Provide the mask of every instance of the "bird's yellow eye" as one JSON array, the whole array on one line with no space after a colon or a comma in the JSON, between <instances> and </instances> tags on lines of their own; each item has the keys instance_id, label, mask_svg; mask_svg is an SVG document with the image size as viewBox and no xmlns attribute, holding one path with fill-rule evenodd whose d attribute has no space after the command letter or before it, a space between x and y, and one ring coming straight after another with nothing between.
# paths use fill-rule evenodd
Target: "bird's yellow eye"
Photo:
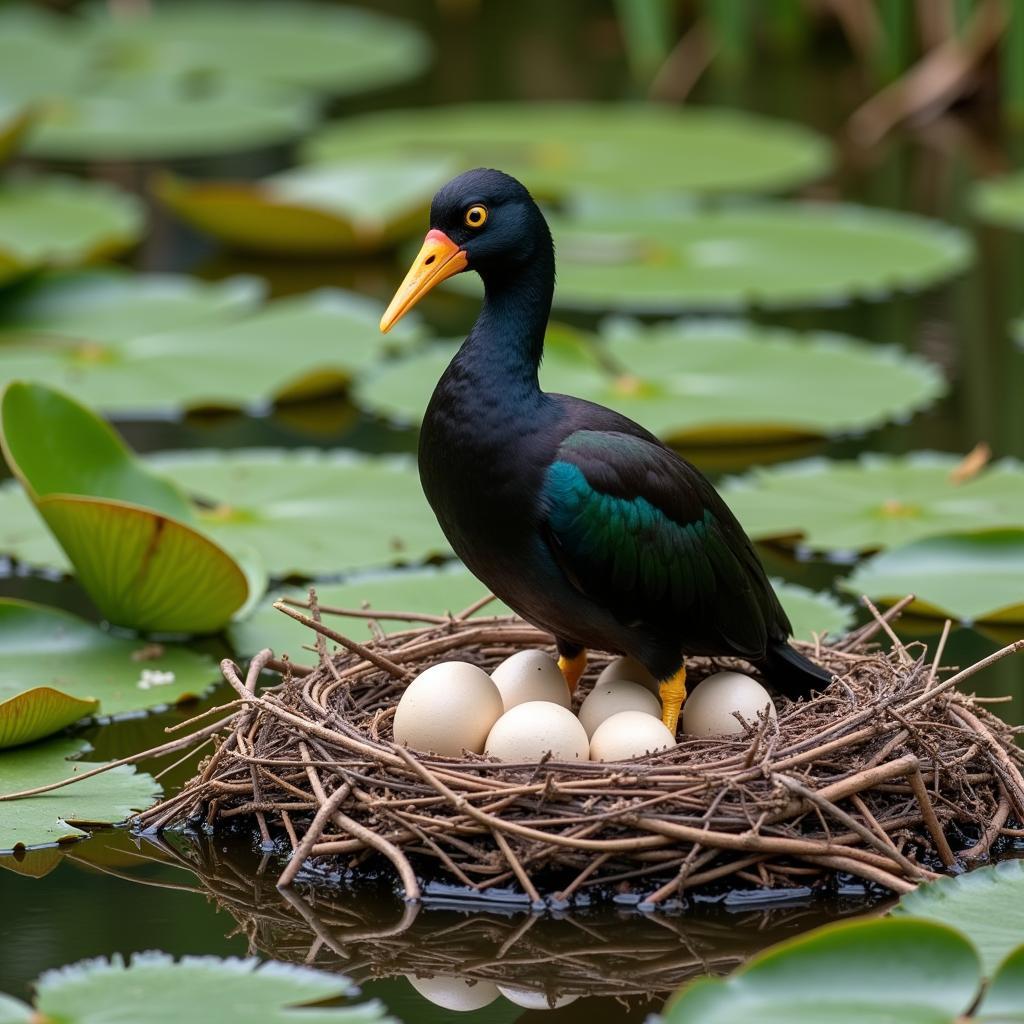
<instances>
[{"instance_id":1,"label":"bird's yellow eye","mask_svg":"<svg viewBox=\"0 0 1024 1024\"><path fill-rule=\"evenodd\" d=\"M485 206L479 205L474 205L467 210L465 216L465 222L467 226L474 228L480 228L486 223L488 216L488 212Z\"/></svg>"}]
</instances>

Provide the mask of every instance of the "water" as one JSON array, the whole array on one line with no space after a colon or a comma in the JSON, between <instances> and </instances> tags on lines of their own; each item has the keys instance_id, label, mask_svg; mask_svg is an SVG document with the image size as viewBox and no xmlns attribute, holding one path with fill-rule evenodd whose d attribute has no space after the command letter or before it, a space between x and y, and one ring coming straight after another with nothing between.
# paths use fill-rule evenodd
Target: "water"
<instances>
[{"instance_id":1,"label":"water","mask_svg":"<svg viewBox=\"0 0 1024 1024\"><path fill-rule=\"evenodd\" d=\"M759 948L838 916L865 910L871 904L856 890L788 895L782 902L723 897L689 906L684 913L646 915L617 906L532 918L513 906L477 911L439 899L415 913L406 910L382 881L316 893L314 905L285 903L272 886L278 868L260 857L249 837L156 844L111 831L69 848L0 862L2 907L0 990L24 998L39 971L90 956L157 948L176 954L258 954L345 970L405 1021L640 1021L687 977L729 970ZM1021 140L1005 138L982 109L967 107L918 131L900 133L869 153L842 148L837 172L806 190L808 195L855 200L941 218L971 230L979 250L971 272L920 297L758 318L795 327L834 329L922 354L941 366L952 381L948 397L907 425L886 427L864 437L783 448L688 453L709 473L737 472L753 464L817 453L844 458L865 450L898 452L929 448L963 453L984 439L998 456L1024 456L1024 354L1008 338L1007 323L1021 312L1024 241L1008 232L974 225L964 200L971 179L1020 162ZM439 62L425 82L344 107L346 111L394 104L486 99L558 97L613 98L629 92L608 14L584 3L421 6L410 1L387 6L426 18L440 48ZM380 423L339 400L262 416L189 417L180 421L129 420L120 426L139 451L192 447L343 445L369 451L412 451L416 433ZM724 102L806 123L838 138L843 117L863 88L858 75L826 52L817 60L758 63L756 80L706 77L694 95L697 102ZM243 271L267 276L275 295L340 284L386 300L403 274L399 261L381 260L368 264L285 264L228 258L172 223L161 221L137 261L148 270L187 270L212 279ZM453 972L578 999L552 1011L527 1010L502 997L474 1014L441 1010L423 999L402 975ZM99 758L120 756L162 741L164 726L194 715L196 707L86 730ZM32 598L88 613L88 601L72 583L0 575L0 594ZM827 587L838 568L772 549L763 552L770 572L815 587ZM994 706L1019 721L1024 675L1020 662L1005 661L974 681L982 694L1013 694L1016 704ZM962 665L975 661L1012 637L960 628L951 637L946 661ZM464 333L475 315L472 302L442 299L424 304L425 315L444 334ZM905 623L901 629L934 643L934 623ZM136 170L106 167L103 173L131 184L142 180ZM280 162L281 154L245 163L247 173L258 173ZM188 775L186 765L163 780L170 786ZM228 653L218 641L209 641L213 654ZM223 699L221 690L201 706Z\"/></svg>"}]
</instances>

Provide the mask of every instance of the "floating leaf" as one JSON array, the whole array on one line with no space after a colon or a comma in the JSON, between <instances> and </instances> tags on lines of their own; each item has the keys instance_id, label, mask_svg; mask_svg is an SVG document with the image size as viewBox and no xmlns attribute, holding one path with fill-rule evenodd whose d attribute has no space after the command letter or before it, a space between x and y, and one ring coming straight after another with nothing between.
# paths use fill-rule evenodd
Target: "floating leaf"
<instances>
[{"instance_id":1,"label":"floating leaf","mask_svg":"<svg viewBox=\"0 0 1024 1024\"><path fill-rule=\"evenodd\" d=\"M286 143L302 134L313 122L313 111L307 96L214 78L197 91L188 78L145 78L132 74L78 93L63 96L47 104L25 147L29 155L52 160L149 160L210 156Z\"/></svg>"},{"instance_id":2,"label":"floating leaf","mask_svg":"<svg viewBox=\"0 0 1024 1024\"><path fill-rule=\"evenodd\" d=\"M718 489L750 535L758 539L798 539L813 550L854 552L893 547L926 537L954 532L1020 527L1024 521L1024 467L1010 459L994 463L970 480L957 484L949 476L961 461L955 456L936 453L918 453L908 456L865 455L855 461L837 462L824 459L810 459L775 468L756 469L744 477L728 480Z\"/></svg>"},{"instance_id":3,"label":"floating leaf","mask_svg":"<svg viewBox=\"0 0 1024 1024\"><path fill-rule=\"evenodd\" d=\"M236 318L255 307L263 292L257 279L237 277L213 284L190 276L165 274L137 274L105 269L45 275L0 296L0 346L4 367L17 350L13 347L16 342L52 342L77 343L77 362L83 366L116 362L118 351L104 346L150 334L185 329Z\"/></svg>"},{"instance_id":4,"label":"floating leaf","mask_svg":"<svg viewBox=\"0 0 1024 1024\"><path fill-rule=\"evenodd\" d=\"M978 957L969 942L955 930L926 921L891 918L843 923L823 928L779 945L759 955L726 979L703 979L687 987L669 1006L663 1016L664 1024L733 1024L748 1020L766 1024L932 1024L955 1024L973 1003L980 983Z\"/></svg>"},{"instance_id":5,"label":"floating leaf","mask_svg":"<svg viewBox=\"0 0 1024 1024\"><path fill-rule=\"evenodd\" d=\"M262 0L177 0L172 4L158 4L132 12L130 16L112 16L106 5L96 5L82 40L101 65L130 66L139 71L232 78L312 89L336 95L357 93L403 81L420 73L430 60L430 46L423 33L409 23L368 10L292 0L285 3Z\"/></svg>"},{"instance_id":6,"label":"floating leaf","mask_svg":"<svg viewBox=\"0 0 1024 1024\"><path fill-rule=\"evenodd\" d=\"M920 358L831 334L803 334L733 322L700 321L642 327L630 322L611 323L602 330L602 359L565 359L557 348L550 351L541 368L541 381L546 390L570 394L610 407L639 422L662 437L679 444L735 444L783 440L865 429L927 404L945 390L940 374ZM433 347L409 359L388 364L362 388L361 395L370 406L409 421L418 421L452 350Z\"/></svg>"},{"instance_id":7,"label":"floating leaf","mask_svg":"<svg viewBox=\"0 0 1024 1024\"><path fill-rule=\"evenodd\" d=\"M981 868L953 877L945 877L921 886L902 897L893 912L896 916L923 919L954 927L965 934L978 949L985 974L991 976L999 965L1024 940L1024 861L1007 860L995 865Z\"/></svg>"},{"instance_id":8,"label":"floating leaf","mask_svg":"<svg viewBox=\"0 0 1024 1024\"><path fill-rule=\"evenodd\" d=\"M0 852L80 838L85 835L84 826L117 824L133 813L146 808L160 795L160 788L150 775L138 772L131 766L118 766L98 775L37 796L0 801ZM46 785L98 767L94 763L75 760L90 748L84 741L69 739L52 739L0 753L0 796Z\"/></svg>"},{"instance_id":9,"label":"floating leaf","mask_svg":"<svg viewBox=\"0 0 1024 1024\"><path fill-rule=\"evenodd\" d=\"M964 233L940 223L912 215L850 205L775 202L729 207L716 210L639 210L614 216L584 216L574 219L552 218L551 225L558 253L558 275L554 301L559 308L669 313L686 309L728 310L752 306L773 308L831 304L848 299L880 299L894 292L923 288L966 268L973 257L970 243ZM449 284L464 291L476 283L458 276Z\"/></svg>"},{"instance_id":10,"label":"floating leaf","mask_svg":"<svg viewBox=\"0 0 1024 1024\"><path fill-rule=\"evenodd\" d=\"M344 255L384 249L422 230L434 192L452 175L453 165L445 159L410 163L406 158L381 156L357 161L300 168L253 182L190 182L166 175L157 183L157 196L186 221L235 248L267 253L313 256Z\"/></svg>"},{"instance_id":11,"label":"floating leaf","mask_svg":"<svg viewBox=\"0 0 1024 1024\"><path fill-rule=\"evenodd\" d=\"M980 1020L992 1024L1018 1024L1024 1021L1024 946L1020 946L1000 965L994 978L985 993L978 1011Z\"/></svg>"},{"instance_id":12,"label":"floating leaf","mask_svg":"<svg viewBox=\"0 0 1024 1024\"><path fill-rule=\"evenodd\" d=\"M32 121L32 114L29 109L0 99L0 164L6 162L18 148Z\"/></svg>"},{"instance_id":13,"label":"floating leaf","mask_svg":"<svg viewBox=\"0 0 1024 1024\"><path fill-rule=\"evenodd\" d=\"M115 255L127 248L138 238L142 228L142 210L137 200L104 184L57 177L19 177L0 182L0 282L25 272L50 266L81 265Z\"/></svg>"},{"instance_id":14,"label":"floating leaf","mask_svg":"<svg viewBox=\"0 0 1024 1024\"><path fill-rule=\"evenodd\" d=\"M429 568L373 575L339 584L316 586L318 601L322 607L415 612L431 615L455 614L485 595L488 591L463 565L456 563L442 568ZM303 662L303 647L314 641L309 629L273 608L273 603L284 595L305 601L309 590L294 588L271 596L249 617L232 625L228 634L232 644L241 654L250 655L267 646L277 654L288 653L298 662ZM841 634L850 623L851 611L830 596L777 580L773 584L794 625L794 636L810 641L815 633ZM327 616L341 632L360 637L363 633L363 624L341 617ZM510 608L495 599L476 614L485 616L510 614ZM385 630L408 629L410 624L384 618L380 623Z\"/></svg>"},{"instance_id":15,"label":"floating leaf","mask_svg":"<svg viewBox=\"0 0 1024 1024\"><path fill-rule=\"evenodd\" d=\"M85 590L109 621L139 629L166 632L211 632L220 629L251 597L252 584L245 569L222 548L188 524L194 513L185 496L173 485L139 463L107 424L65 395L37 384L11 383L0 398L0 444L9 465L70 559Z\"/></svg>"},{"instance_id":16,"label":"floating leaf","mask_svg":"<svg viewBox=\"0 0 1024 1024\"><path fill-rule=\"evenodd\" d=\"M858 567L840 586L849 593L864 594L881 603L894 603L912 592L916 598L907 610L920 614L963 621L1024 624L1024 529L986 531L930 537L882 552Z\"/></svg>"},{"instance_id":17,"label":"floating leaf","mask_svg":"<svg viewBox=\"0 0 1024 1024\"><path fill-rule=\"evenodd\" d=\"M1024 170L1015 173L979 183L973 188L972 203L975 213L981 218L1005 226L1019 229L1024 227Z\"/></svg>"},{"instance_id":18,"label":"floating leaf","mask_svg":"<svg viewBox=\"0 0 1024 1024\"><path fill-rule=\"evenodd\" d=\"M113 716L174 703L206 692L217 679L216 663L209 657L180 647L151 645L111 635L70 613L25 602L0 598L0 748L28 742L56 731L92 712Z\"/></svg>"},{"instance_id":19,"label":"floating leaf","mask_svg":"<svg viewBox=\"0 0 1024 1024\"><path fill-rule=\"evenodd\" d=\"M248 301L251 290L245 281L178 291L182 278L142 277L134 300L120 295L124 282L78 288L83 310L79 319L74 294L58 295L50 324L43 309L38 309L31 330L50 339L44 344L25 336L24 329L6 332L1 325L9 316L0 304L0 384L12 379L28 379L73 391L78 398L109 413L178 411L184 408L260 407L271 401L293 401L344 390L354 375L418 335L414 325L385 338L377 329L381 310L378 304L348 293L327 289L295 298L281 299L254 311ZM78 324L81 340L73 341L61 337ZM13 323L25 325L15 307ZM124 309L122 322L107 324ZM47 306L45 291L38 306ZM21 343L2 341L12 336ZM65 290L75 293L73 282ZM301 344L286 343L295 337Z\"/></svg>"},{"instance_id":20,"label":"floating leaf","mask_svg":"<svg viewBox=\"0 0 1024 1024\"><path fill-rule=\"evenodd\" d=\"M461 167L498 166L522 180L535 194L556 195L581 189L600 189L644 195L658 190L710 193L783 191L824 173L831 161L828 142L800 126L730 110L677 109L649 104L541 104L468 105L376 113L326 126L305 147L304 156L311 161L346 160L355 157L398 154L410 161L440 157L454 159Z\"/></svg>"},{"instance_id":21,"label":"floating leaf","mask_svg":"<svg viewBox=\"0 0 1024 1024\"><path fill-rule=\"evenodd\" d=\"M12 999L0 1003L0 1022L59 1021L63 1024L101 1024L114 1020L130 1020L152 1024L176 1024L183 1020L224 1024L373 1024L395 1023L378 1000L345 1006L308 1005L355 995L358 990L342 975L273 961L261 963L255 958L182 957L178 962L170 955L153 951L134 954L127 965L118 954L108 959L93 959L44 973L35 984L35 1009Z\"/></svg>"}]
</instances>

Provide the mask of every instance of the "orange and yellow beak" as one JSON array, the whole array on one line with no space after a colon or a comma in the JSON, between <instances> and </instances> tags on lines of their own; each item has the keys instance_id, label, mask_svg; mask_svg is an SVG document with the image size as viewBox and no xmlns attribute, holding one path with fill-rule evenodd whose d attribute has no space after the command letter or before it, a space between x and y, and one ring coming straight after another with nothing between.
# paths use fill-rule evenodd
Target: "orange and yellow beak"
<instances>
[{"instance_id":1,"label":"orange and yellow beak","mask_svg":"<svg viewBox=\"0 0 1024 1024\"><path fill-rule=\"evenodd\" d=\"M385 333L425 295L441 282L467 268L468 260L466 252L458 247L448 236L439 230L433 229L427 233L421 249L391 301L380 322L380 331Z\"/></svg>"}]
</instances>

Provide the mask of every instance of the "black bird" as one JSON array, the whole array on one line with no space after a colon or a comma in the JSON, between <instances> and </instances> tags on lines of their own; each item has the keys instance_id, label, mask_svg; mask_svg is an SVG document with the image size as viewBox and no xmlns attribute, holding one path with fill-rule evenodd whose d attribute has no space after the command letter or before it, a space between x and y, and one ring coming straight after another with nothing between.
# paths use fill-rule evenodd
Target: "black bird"
<instances>
[{"instance_id":1,"label":"black bird","mask_svg":"<svg viewBox=\"0 0 1024 1024\"><path fill-rule=\"evenodd\" d=\"M484 304L476 323L438 383L424 417L419 442L419 471L424 491L452 547L472 572L525 620L555 635L561 668L572 691L585 668L587 648L635 657L660 681L664 723L674 732L686 692L684 658L692 655L737 656L755 665L775 688L794 697L828 684L830 676L788 645L792 628L748 537L707 478L640 425L604 407L569 396L541 391L537 377L555 282L554 246L546 221L523 184L498 170L478 169L461 174L440 189L431 203L430 230L416 259L380 322L385 332L439 282L468 269L478 272L485 286Z\"/></svg>"}]
</instances>

